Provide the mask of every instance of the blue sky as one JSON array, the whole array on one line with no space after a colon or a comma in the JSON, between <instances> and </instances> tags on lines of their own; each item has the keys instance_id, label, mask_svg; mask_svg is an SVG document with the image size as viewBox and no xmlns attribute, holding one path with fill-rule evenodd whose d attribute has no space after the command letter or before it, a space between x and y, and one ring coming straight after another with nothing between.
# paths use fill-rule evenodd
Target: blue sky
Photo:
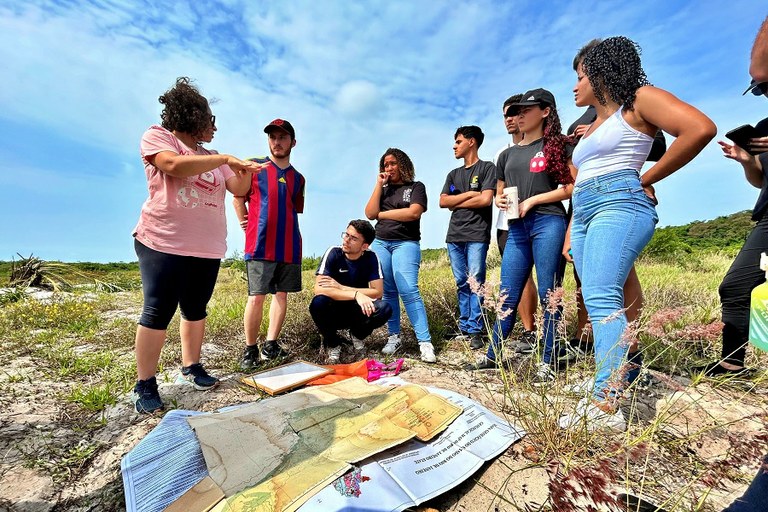
<instances>
[{"instance_id":1,"label":"blue sky","mask_svg":"<svg viewBox=\"0 0 768 512\"><path fill-rule=\"evenodd\" d=\"M570 93L575 79L570 63L577 49L594 37L626 35L642 45L644 66L651 81L704 111L718 124L718 139L734 126L756 122L768 114L768 99L740 95L748 83L748 57L755 34L768 9L751 0L718 1L580 2L419 2L413 1L357 2L327 1L251 2L231 0L200 2L135 2L126 0L27 2L0 0L0 54L3 82L0 88L0 215L0 261L19 253L66 261L135 261L130 235L146 195L146 182L138 151L141 133L160 118L158 96L180 76L192 76L205 96L218 99L213 108L219 129L210 148L244 157L266 154L263 126L276 116L291 120L298 132L292 162L307 178L306 213L301 220L306 255L318 254L336 242L348 219L361 217L374 183L379 158L387 147L400 147L413 158L418 179L426 183L430 205L422 220L423 247L442 247L449 215L438 208L438 197L446 173L458 165L451 150L456 126L477 123L487 135L479 156L489 160L508 139L500 113L503 100L514 93L542 86L554 92L564 126L579 116ZM681 224L752 208L758 191L748 186L738 165L724 159L713 141L694 162L658 185L660 225ZM231 206L228 215L230 254L244 246Z\"/></svg>"}]
</instances>

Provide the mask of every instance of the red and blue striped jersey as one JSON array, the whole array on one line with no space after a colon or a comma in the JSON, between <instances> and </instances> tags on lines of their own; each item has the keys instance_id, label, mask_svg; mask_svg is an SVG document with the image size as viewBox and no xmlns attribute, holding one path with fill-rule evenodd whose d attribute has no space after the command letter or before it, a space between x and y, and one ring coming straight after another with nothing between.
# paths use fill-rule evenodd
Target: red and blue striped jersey
<instances>
[{"instance_id":1,"label":"red and blue striped jersey","mask_svg":"<svg viewBox=\"0 0 768 512\"><path fill-rule=\"evenodd\" d=\"M248 219L246 231L245 260L260 260L300 264L302 257L302 242L298 220L297 207L303 209L305 178L291 166L282 170L268 158L253 158L249 160L261 163L271 163L252 178L251 188L246 198L248 205Z\"/></svg>"}]
</instances>

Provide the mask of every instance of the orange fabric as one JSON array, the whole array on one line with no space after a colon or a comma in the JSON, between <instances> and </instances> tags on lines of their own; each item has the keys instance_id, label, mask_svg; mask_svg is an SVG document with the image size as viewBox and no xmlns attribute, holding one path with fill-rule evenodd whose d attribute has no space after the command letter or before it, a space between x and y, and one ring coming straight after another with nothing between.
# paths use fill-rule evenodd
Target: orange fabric
<instances>
[{"instance_id":1,"label":"orange fabric","mask_svg":"<svg viewBox=\"0 0 768 512\"><path fill-rule=\"evenodd\" d=\"M326 365L324 367L332 370L333 373L308 382L307 385L323 385L338 382L355 376L363 378L367 380L368 374L368 360L365 359L360 361L346 364Z\"/></svg>"}]
</instances>

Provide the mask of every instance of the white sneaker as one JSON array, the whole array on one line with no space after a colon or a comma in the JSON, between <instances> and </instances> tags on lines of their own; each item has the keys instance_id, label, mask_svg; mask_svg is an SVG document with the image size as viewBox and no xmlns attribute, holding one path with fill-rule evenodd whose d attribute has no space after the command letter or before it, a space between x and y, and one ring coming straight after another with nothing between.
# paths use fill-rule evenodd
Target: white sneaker
<instances>
[{"instance_id":1,"label":"white sneaker","mask_svg":"<svg viewBox=\"0 0 768 512\"><path fill-rule=\"evenodd\" d=\"M399 350L402 346L402 342L398 333L390 335L386 344L382 350L382 354L386 355L390 355L394 353Z\"/></svg>"},{"instance_id":2,"label":"white sneaker","mask_svg":"<svg viewBox=\"0 0 768 512\"><path fill-rule=\"evenodd\" d=\"M542 362L537 364L536 371L533 377L531 382L533 386L544 386L556 380L556 376L550 365L546 363Z\"/></svg>"},{"instance_id":3,"label":"white sneaker","mask_svg":"<svg viewBox=\"0 0 768 512\"><path fill-rule=\"evenodd\" d=\"M365 344L364 340L359 339L353 336L351 336L353 347L356 352L364 352L366 347L365 348Z\"/></svg>"},{"instance_id":4,"label":"white sneaker","mask_svg":"<svg viewBox=\"0 0 768 512\"><path fill-rule=\"evenodd\" d=\"M341 345L337 345L339 346L329 348L327 352L327 359L329 364L337 364L340 359L341 349L342 349Z\"/></svg>"},{"instance_id":5,"label":"white sneaker","mask_svg":"<svg viewBox=\"0 0 768 512\"><path fill-rule=\"evenodd\" d=\"M594 389L595 381L594 377L592 377L576 383L567 385L563 387L563 391L570 394L580 396L590 395Z\"/></svg>"},{"instance_id":6,"label":"white sneaker","mask_svg":"<svg viewBox=\"0 0 768 512\"><path fill-rule=\"evenodd\" d=\"M436 357L434 351L434 345L430 342L420 342L419 344L421 356L421 361L429 363L436 363Z\"/></svg>"},{"instance_id":7,"label":"white sneaker","mask_svg":"<svg viewBox=\"0 0 768 512\"><path fill-rule=\"evenodd\" d=\"M591 397L585 397L579 401L573 413L564 415L559 420L559 427L565 429L572 429L585 427L588 433L599 429L609 429L622 432L626 430L626 422L623 415L619 409L614 412L607 412L597 406Z\"/></svg>"}]
</instances>

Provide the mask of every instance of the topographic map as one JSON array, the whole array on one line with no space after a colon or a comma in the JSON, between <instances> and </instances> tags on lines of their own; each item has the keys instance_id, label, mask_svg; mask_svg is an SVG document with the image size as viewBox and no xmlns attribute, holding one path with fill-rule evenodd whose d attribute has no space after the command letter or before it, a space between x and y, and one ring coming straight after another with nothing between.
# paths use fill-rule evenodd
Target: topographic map
<instances>
[{"instance_id":1,"label":"topographic map","mask_svg":"<svg viewBox=\"0 0 768 512\"><path fill-rule=\"evenodd\" d=\"M352 468L352 464L413 439L426 442L447 428L462 412L462 408L438 395L412 384L391 388L369 384L364 379L355 378L322 387L303 389L289 394L224 412L192 416L187 419L198 438L210 478L225 496L212 510L219 512L294 511L320 490Z\"/></svg>"}]
</instances>

